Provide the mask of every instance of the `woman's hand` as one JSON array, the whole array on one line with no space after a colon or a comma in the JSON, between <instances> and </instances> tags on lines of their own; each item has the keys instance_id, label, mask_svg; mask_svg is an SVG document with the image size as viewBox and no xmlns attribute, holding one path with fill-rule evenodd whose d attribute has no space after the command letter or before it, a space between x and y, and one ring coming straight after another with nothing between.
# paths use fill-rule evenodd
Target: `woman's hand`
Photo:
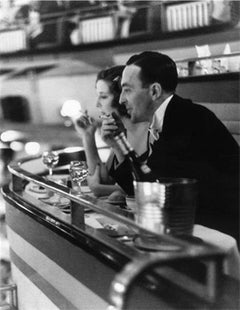
<instances>
[{"instance_id":1,"label":"woman's hand","mask_svg":"<svg viewBox=\"0 0 240 310\"><path fill-rule=\"evenodd\" d=\"M83 114L78 118L73 120L74 125L76 130L81 136L85 136L87 135L92 136L94 135L98 125L97 121L93 118L88 115L86 110L84 114Z\"/></svg>"}]
</instances>

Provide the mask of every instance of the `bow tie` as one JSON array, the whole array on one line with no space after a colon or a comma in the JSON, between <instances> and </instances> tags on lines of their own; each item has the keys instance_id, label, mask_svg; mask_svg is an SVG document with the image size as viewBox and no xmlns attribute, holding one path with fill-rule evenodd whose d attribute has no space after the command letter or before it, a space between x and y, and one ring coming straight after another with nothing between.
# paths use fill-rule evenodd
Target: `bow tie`
<instances>
[{"instance_id":1,"label":"bow tie","mask_svg":"<svg viewBox=\"0 0 240 310\"><path fill-rule=\"evenodd\" d=\"M160 133L158 129L154 128L149 128L148 131L149 135L148 136L148 155L149 157L152 153L152 146L156 140L157 141L159 139Z\"/></svg>"},{"instance_id":2,"label":"bow tie","mask_svg":"<svg viewBox=\"0 0 240 310\"><path fill-rule=\"evenodd\" d=\"M155 128L151 128L147 129L149 130L149 141L151 144L155 141L159 139L159 130Z\"/></svg>"}]
</instances>

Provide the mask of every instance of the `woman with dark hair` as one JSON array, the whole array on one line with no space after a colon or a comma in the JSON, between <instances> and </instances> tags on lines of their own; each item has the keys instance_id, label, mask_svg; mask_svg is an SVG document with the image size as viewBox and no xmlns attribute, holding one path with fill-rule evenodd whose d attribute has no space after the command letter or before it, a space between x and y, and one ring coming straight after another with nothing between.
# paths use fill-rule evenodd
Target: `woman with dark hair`
<instances>
[{"instance_id":1,"label":"woman with dark hair","mask_svg":"<svg viewBox=\"0 0 240 310\"><path fill-rule=\"evenodd\" d=\"M114 112L120 117L127 131L128 139L136 151L140 155L147 151L147 129L149 125L148 123L143 123L133 124L130 119L125 106L119 103L119 99L121 91L120 84L121 77L124 66L116 66L100 71L97 76L96 83L97 102L96 105L100 112L100 118L104 119L110 116ZM117 190L122 191L122 190L109 175L108 170L113 169L118 150L112 151L106 163L103 163L100 158L97 148L95 139L95 135L99 122L91 117L86 113L81 116L81 117L74 121L74 125L82 140L85 151L89 171L88 184L93 193L97 196L106 196Z\"/></svg>"}]
</instances>

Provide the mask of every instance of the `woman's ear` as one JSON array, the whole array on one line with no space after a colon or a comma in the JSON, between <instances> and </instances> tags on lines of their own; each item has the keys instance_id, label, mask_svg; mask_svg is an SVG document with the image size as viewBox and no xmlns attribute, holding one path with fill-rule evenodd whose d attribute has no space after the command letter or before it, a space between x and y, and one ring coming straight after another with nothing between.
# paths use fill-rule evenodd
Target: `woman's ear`
<instances>
[{"instance_id":1,"label":"woman's ear","mask_svg":"<svg viewBox=\"0 0 240 310\"><path fill-rule=\"evenodd\" d=\"M154 99L154 101L160 98L162 94L162 88L160 84L158 83L154 83L150 85L150 94L152 98L153 101Z\"/></svg>"}]
</instances>

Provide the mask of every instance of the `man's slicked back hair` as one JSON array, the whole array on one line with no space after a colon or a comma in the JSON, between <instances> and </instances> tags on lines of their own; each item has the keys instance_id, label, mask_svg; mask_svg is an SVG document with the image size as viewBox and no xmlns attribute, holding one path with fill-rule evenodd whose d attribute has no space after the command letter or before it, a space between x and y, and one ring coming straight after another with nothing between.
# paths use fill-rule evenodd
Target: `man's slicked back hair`
<instances>
[{"instance_id":1,"label":"man's slicked back hair","mask_svg":"<svg viewBox=\"0 0 240 310\"><path fill-rule=\"evenodd\" d=\"M127 65L135 65L141 68L140 76L143 86L147 86L152 83L158 82L165 91L170 92L174 92L177 86L178 81L178 77L176 65L174 61L168 56L157 52L150 51L146 51L139 54L136 54L130 57L126 64Z\"/></svg>"}]
</instances>

